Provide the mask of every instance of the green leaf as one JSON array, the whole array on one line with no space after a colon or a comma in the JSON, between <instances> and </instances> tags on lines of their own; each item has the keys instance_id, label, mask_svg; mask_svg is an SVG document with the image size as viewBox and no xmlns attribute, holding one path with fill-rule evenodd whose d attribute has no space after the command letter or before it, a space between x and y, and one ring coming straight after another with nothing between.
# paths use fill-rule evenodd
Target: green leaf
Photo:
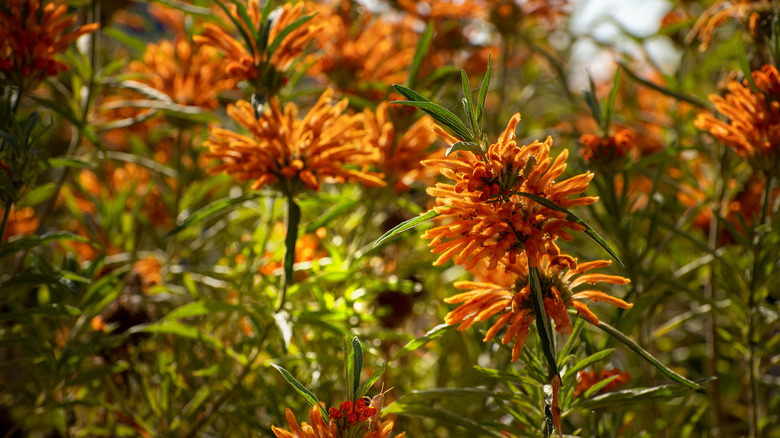
<instances>
[{"instance_id":1,"label":"green leaf","mask_svg":"<svg viewBox=\"0 0 780 438\"><path fill-rule=\"evenodd\" d=\"M78 168L82 168L93 169L97 166L93 163L89 163L81 160L70 158L58 157L56 158L51 158L45 161L45 165L52 168L61 167Z\"/></svg>"},{"instance_id":2,"label":"green leaf","mask_svg":"<svg viewBox=\"0 0 780 438\"><path fill-rule=\"evenodd\" d=\"M609 349L601 350L583 359L578 362L572 367L566 370L566 372L564 375L564 379L569 376L573 375L591 365L607 358L616 350L611 348Z\"/></svg>"},{"instance_id":3,"label":"green leaf","mask_svg":"<svg viewBox=\"0 0 780 438\"><path fill-rule=\"evenodd\" d=\"M435 419L440 425L456 425L464 428L476 436L482 437L486 436L498 438L502 438L501 434L484 426L480 423L450 411L433 407L421 403L407 404L402 404L398 402L394 402L384 410L385 412L400 415Z\"/></svg>"},{"instance_id":4,"label":"green leaf","mask_svg":"<svg viewBox=\"0 0 780 438\"><path fill-rule=\"evenodd\" d=\"M241 24L241 22L235 17L234 17L232 12L224 5L222 0L217 0L216 2L218 6L219 6L234 25L238 31L242 36L246 45L247 50L253 46L253 40ZM253 34L257 32L254 30L250 19L247 24L252 30ZM239 2L233 2L234 4ZM249 50L251 53L251 49Z\"/></svg>"},{"instance_id":5,"label":"green leaf","mask_svg":"<svg viewBox=\"0 0 780 438\"><path fill-rule=\"evenodd\" d=\"M252 192L233 198L224 198L213 202L189 216L186 220L166 234L163 238L168 238L179 233L181 231L208 218L213 215L219 213L226 213L229 209L239 205L246 201L253 200L263 195L259 192Z\"/></svg>"},{"instance_id":6,"label":"green leaf","mask_svg":"<svg viewBox=\"0 0 780 438\"><path fill-rule=\"evenodd\" d=\"M668 89L640 77L630 69L628 68L626 64L620 61L617 61L618 64L631 79L647 87L679 100L687 102L700 108L710 109L710 106L706 103L692 96L685 95Z\"/></svg>"},{"instance_id":7,"label":"green leaf","mask_svg":"<svg viewBox=\"0 0 780 438\"><path fill-rule=\"evenodd\" d=\"M394 101L390 103L412 106L421 109L438 121L451 129L464 140L475 141L462 121L454 114L450 111L430 101L414 91L398 84L393 84L394 88L410 101Z\"/></svg>"},{"instance_id":8,"label":"green leaf","mask_svg":"<svg viewBox=\"0 0 780 438\"><path fill-rule=\"evenodd\" d=\"M437 338L438 338L455 327L453 325L445 324L440 324L429 331L425 334L409 342L400 350L395 353L391 359L391 362L400 358Z\"/></svg>"},{"instance_id":9,"label":"green leaf","mask_svg":"<svg viewBox=\"0 0 780 438\"><path fill-rule=\"evenodd\" d=\"M309 390L292 376L286 369L278 365L272 363L271 365L280 372L287 382L291 384L296 391L303 396L306 401L313 407L318 407L322 416L323 420L329 418L327 412L321 404L317 397Z\"/></svg>"},{"instance_id":10,"label":"green leaf","mask_svg":"<svg viewBox=\"0 0 780 438\"><path fill-rule=\"evenodd\" d=\"M576 409L590 410L600 408L615 406L621 406L633 403L643 403L653 401L682 397L690 394L691 389L683 386L675 385L661 385L663 386L616 391L596 396L575 405Z\"/></svg>"},{"instance_id":11,"label":"green leaf","mask_svg":"<svg viewBox=\"0 0 780 438\"><path fill-rule=\"evenodd\" d=\"M0 258L13 253L23 250L27 250L54 242L66 240L69 241L76 241L84 243L92 243L89 239L67 231L57 231L48 233L38 236L39 235L26 236L6 243L0 246Z\"/></svg>"},{"instance_id":12,"label":"green leaf","mask_svg":"<svg viewBox=\"0 0 780 438\"><path fill-rule=\"evenodd\" d=\"M354 200L347 200L340 203L333 207L323 214L315 221L305 227L305 233L310 233L315 231L319 228L328 225L333 220L338 217L343 213L352 209L356 206L363 203L363 201L359 199Z\"/></svg>"},{"instance_id":13,"label":"green leaf","mask_svg":"<svg viewBox=\"0 0 780 438\"><path fill-rule=\"evenodd\" d=\"M246 313L245 307L221 302L209 302L197 301L195 302L189 303L175 309L167 314L163 319L163 321L173 321L185 318L208 315L220 312L233 312Z\"/></svg>"},{"instance_id":14,"label":"green leaf","mask_svg":"<svg viewBox=\"0 0 780 438\"><path fill-rule=\"evenodd\" d=\"M396 235L413 228L421 224L431 220L440 215L436 210L431 210L419 216L406 221L398 225L384 234L375 242L373 246L376 247L382 244L383 242Z\"/></svg>"},{"instance_id":15,"label":"green leaf","mask_svg":"<svg viewBox=\"0 0 780 438\"><path fill-rule=\"evenodd\" d=\"M464 96L464 108L471 127L471 132L473 133L477 132L478 127L476 119L476 114L471 93L471 89L468 77L466 71L462 69L461 72L461 77L462 85Z\"/></svg>"},{"instance_id":16,"label":"green leaf","mask_svg":"<svg viewBox=\"0 0 780 438\"><path fill-rule=\"evenodd\" d=\"M420 36L417 43L413 60L409 67L407 81L407 87L411 89L415 87L417 82L417 77L423 61L431 43L434 31L434 21L429 21L426 28Z\"/></svg>"},{"instance_id":17,"label":"green leaf","mask_svg":"<svg viewBox=\"0 0 780 438\"><path fill-rule=\"evenodd\" d=\"M705 392L705 388L699 384L688 379L676 373L667 367L656 358L627 336L620 331L604 322L600 322L597 327L614 337L633 351L649 362L666 376L683 385L696 391ZM582 318L592 324L587 318Z\"/></svg>"},{"instance_id":18,"label":"green leaf","mask_svg":"<svg viewBox=\"0 0 780 438\"><path fill-rule=\"evenodd\" d=\"M55 304L51 306L41 307L36 307L23 310L0 313L0 321L13 320L27 320L33 316L56 316L60 317L77 316L82 313L80 309L69 305L61 305Z\"/></svg>"},{"instance_id":19,"label":"green leaf","mask_svg":"<svg viewBox=\"0 0 780 438\"><path fill-rule=\"evenodd\" d=\"M538 268L533 267L529 269L529 281L531 293L531 301L536 317L537 330L541 339L542 349L548 365L550 379L559 373L556 361L554 350L551 326L549 322L549 318L543 304L543 297L538 277Z\"/></svg>"},{"instance_id":20,"label":"green leaf","mask_svg":"<svg viewBox=\"0 0 780 438\"><path fill-rule=\"evenodd\" d=\"M381 376L384 372L387 364L383 363L380 368L375 371L367 381L363 383L357 392L355 399L359 399L366 395L368 391L373 385Z\"/></svg>"},{"instance_id":21,"label":"green leaf","mask_svg":"<svg viewBox=\"0 0 780 438\"><path fill-rule=\"evenodd\" d=\"M582 395L583 399L588 399L595 394L596 394L608 385L613 381L619 377L619 375L614 375L597 382L587 389Z\"/></svg>"},{"instance_id":22,"label":"green leaf","mask_svg":"<svg viewBox=\"0 0 780 438\"><path fill-rule=\"evenodd\" d=\"M617 255L605 241L587 223L572 213L567 209L558 205L551 201L538 195L525 192L517 192L518 195L528 198L548 208L558 211L563 212L567 214L566 220L568 221L577 223L585 227L585 234L587 235L613 257L621 267L625 267L624 265Z\"/></svg>"},{"instance_id":23,"label":"green leaf","mask_svg":"<svg viewBox=\"0 0 780 438\"><path fill-rule=\"evenodd\" d=\"M350 335L345 335L343 342L343 353L344 363L346 382L346 386L348 394L348 399L354 403L354 394L353 389L355 385L355 373L354 369L355 365L355 361L354 357L355 353L350 341Z\"/></svg>"},{"instance_id":24,"label":"green leaf","mask_svg":"<svg viewBox=\"0 0 780 438\"><path fill-rule=\"evenodd\" d=\"M397 104L415 107L424 111L438 121L449 128L459 137L463 140L472 141L475 140L461 120L450 111L445 108L431 102L413 101L392 101L391 104Z\"/></svg>"},{"instance_id":25,"label":"green leaf","mask_svg":"<svg viewBox=\"0 0 780 438\"><path fill-rule=\"evenodd\" d=\"M479 126L482 126L482 118L484 113L484 109L490 81L492 71L491 60L492 51L489 55L488 61L487 70L480 87L477 107L476 110L476 119Z\"/></svg>"},{"instance_id":26,"label":"green leaf","mask_svg":"<svg viewBox=\"0 0 780 438\"><path fill-rule=\"evenodd\" d=\"M317 13L298 18L287 26L278 34L276 36L269 47L267 48L267 52L269 56L274 53L274 52L282 42L285 37L315 16Z\"/></svg>"},{"instance_id":27,"label":"green leaf","mask_svg":"<svg viewBox=\"0 0 780 438\"><path fill-rule=\"evenodd\" d=\"M362 347L357 336L352 339L352 350L353 352L352 357L353 361L352 368L352 386L349 390L352 396L352 401L354 402L358 399L357 394L360 390L360 379L362 371L363 361L363 356Z\"/></svg>"},{"instance_id":28,"label":"green leaf","mask_svg":"<svg viewBox=\"0 0 780 438\"><path fill-rule=\"evenodd\" d=\"M757 86L752 76L752 72L746 55L745 48L740 38L736 39L738 57L739 61L740 67L751 88L754 93L761 93Z\"/></svg>"},{"instance_id":29,"label":"green leaf","mask_svg":"<svg viewBox=\"0 0 780 438\"><path fill-rule=\"evenodd\" d=\"M621 77L620 74L620 70L619 68L615 70L615 75L613 80L613 84L607 103L604 108L604 128L605 132L607 132L613 116L615 112L615 106Z\"/></svg>"},{"instance_id":30,"label":"green leaf","mask_svg":"<svg viewBox=\"0 0 780 438\"><path fill-rule=\"evenodd\" d=\"M170 334L199 341L215 349L225 353L237 361L240 365L246 365L247 361L246 356L241 355L218 339L208 334L202 332L195 327L174 321L162 321L155 323L138 325L130 328L127 333L135 333L142 332L156 334Z\"/></svg>"},{"instance_id":31,"label":"green leaf","mask_svg":"<svg viewBox=\"0 0 780 438\"><path fill-rule=\"evenodd\" d=\"M477 154L482 154L482 149L478 144L470 142L457 142L450 146L445 152L445 156L449 156L451 153L462 150L471 152Z\"/></svg>"}]
</instances>

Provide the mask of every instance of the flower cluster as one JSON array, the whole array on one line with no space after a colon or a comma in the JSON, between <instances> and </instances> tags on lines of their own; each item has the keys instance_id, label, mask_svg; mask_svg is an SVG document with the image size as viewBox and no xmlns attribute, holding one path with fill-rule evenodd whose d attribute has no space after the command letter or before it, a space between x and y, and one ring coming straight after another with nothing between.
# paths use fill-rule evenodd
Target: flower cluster
<instances>
[{"instance_id":1,"label":"flower cluster","mask_svg":"<svg viewBox=\"0 0 780 438\"><path fill-rule=\"evenodd\" d=\"M370 418L376 414L376 409L368 402L360 398L353 404L350 400L340 404L338 408L332 407L329 411L329 424L325 423L318 407L312 407L309 412L309 423L304 422L299 425L295 417L289 407L285 411L290 430L289 431L273 426L272 430L277 438L386 438L391 435L394 424L393 420L383 421L378 418ZM405 433L400 433L393 438L404 438Z\"/></svg>"},{"instance_id":2,"label":"flower cluster","mask_svg":"<svg viewBox=\"0 0 780 438\"><path fill-rule=\"evenodd\" d=\"M606 370L606 369L600 372L590 371L582 371L577 373L577 383L572 396L577 397L596 384L611 377L616 376L610 383L600 390L601 393L605 393L613 391L617 387L631 381L631 374L617 369Z\"/></svg>"},{"instance_id":3,"label":"flower cluster","mask_svg":"<svg viewBox=\"0 0 780 438\"><path fill-rule=\"evenodd\" d=\"M418 120L399 137L396 129L388 114L388 103L384 102L379 105L375 111L364 110L364 121L366 132L366 142L380 152L380 167L386 175L387 181L398 192L407 190L412 182L418 181L434 184L438 171L434 168L420 166L422 160L443 156L444 151L440 149L434 152L429 152L429 148L435 141L436 137L431 128L433 123L431 118L426 116Z\"/></svg>"},{"instance_id":4,"label":"flower cluster","mask_svg":"<svg viewBox=\"0 0 780 438\"><path fill-rule=\"evenodd\" d=\"M278 72L286 70L303 52L305 47L322 28L323 24L314 23L310 21L297 28L285 36L271 54L267 53L267 46L259 46L259 41L250 38L246 40L244 45L215 24L207 23L202 35L195 35L194 42L216 48L225 55L226 61L225 71L232 79L248 81L259 89L267 87L269 81L274 83L279 82ZM268 42L273 41L286 27L303 16L305 1L293 5L289 3L284 4L268 35ZM245 35L252 35L264 24L259 22L262 15L259 0L249 0L247 10L249 23L238 21L242 27L239 31ZM230 5L232 17L240 17L234 5Z\"/></svg>"},{"instance_id":5,"label":"flower cluster","mask_svg":"<svg viewBox=\"0 0 780 438\"><path fill-rule=\"evenodd\" d=\"M374 17L368 13L362 13L359 20L348 20L336 13L324 9L317 15L317 20L327 24L316 35L317 42L322 51L317 57L317 61L307 72L312 75L325 75L341 90L353 92L381 90L367 95L372 97L383 96L386 88L392 84L405 82L407 70L413 58L417 36L410 28L402 23L393 23Z\"/></svg>"},{"instance_id":6,"label":"flower cluster","mask_svg":"<svg viewBox=\"0 0 780 438\"><path fill-rule=\"evenodd\" d=\"M217 61L217 52L214 48L206 46L193 46L185 37L180 36L174 42L162 41L157 44L153 43L148 44L142 61L135 61L130 64L130 72L142 74L141 81L162 92L171 98L176 104L197 106L212 110L217 107L217 96L220 91L230 89L235 86L235 80L228 78L221 65Z\"/></svg>"},{"instance_id":7,"label":"flower cluster","mask_svg":"<svg viewBox=\"0 0 780 438\"><path fill-rule=\"evenodd\" d=\"M491 273L486 274L499 282L461 281L455 283L455 287L467 291L445 299L448 304L461 304L447 315L444 321L449 324L460 324L457 330L466 330L477 322L485 321L498 314L498 319L488 330L483 340L489 343L502 329L507 328L500 342L507 344L513 341L512 361L516 361L519 357L531 324L536 318L532 303L528 264L524 258L509 262L508 257L501 262L505 269L504 275L496 276ZM602 260L580 263L569 255L561 254L553 243L550 253L543 254L539 260L538 272L545 312L554 321L556 331L562 334L570 334L572 329L567 310L568 306L576 309L578 314L598 326L599 320L584 303L576 300L601 301L626 309L634 305L597 290L574 291L574 289L584 284L594 285L598 283L627 284L631 281L625 277L587 272L608 266L611 262Z\"/></svg>"},{"instance_id":8,"label":"flower cluster","mask_svg":"<svg viewBox=\"0 0 780 438\"><path fill-rule=\"evenodd\" d=\"M63 4L57 5L50 3L43 6L41 0L8 0L0 10L0 73L14 84L20 84L22 80L33 83L67 70L67 65L54 59L55 55L63 51L81 36L95 31L98 27L97 23L86 24L71 30L77 19L75 16L66 14L67 6Z\"/></svg>"},{"instance_id":9,"label":"flower cluster","mask_svg":"<svg viewBox=\"0 0 780 438\"><path fill-rule=\"evenodd\" d=\"M211 139L204 144L210 151L208 157L223 161L211 170L228 173L240 180L254 180L252 188L257 189L269 184L280 183L279 189L288 194L296 193L301 184L316 191L324 179L339 182L353 181L369 186L384 186L383 175L368 170L369 166L376 163L378 155L375 149L363 145L362 114L352 115L343 114L348 102L346 98L332 106L330 102L334 92L330 89L321 95L318 101L303 119L299 120L297 106L291 102L282 111L277 100L272 98L268 109L257 119L254 108L247 100L228 106L227 114L251 133L251 137L216 127L211 129Z\"/></svg>"},{"instance_id":10,"label":"flower cluster","mask_svg":"<svg viewBox=\"0 0 780 438\"><path fill-rule=\"evenodd\" d=\"M538 266L540 260L554 245L555 238L572 241L573 237L564 229L579 231L585 230L582 225L568 220L565 213L540 204L523 195L532 194L564 208L591 204L597 201L597 197L568 198L586 190L593 175L590 171L559 182L555 180L565 171L568 151L564 149L554 160L550 157L551 137L544 142L536 141L526 147L516 144L514 130L520 120L520 114L515 114L498 140L483 153L460 150L457 158L423 160L423 166L439 166L442 174L452 180L454 184L438 183L427 192L436 197L436 209L441 218L449 222L426 231L421 237L431 239L430 245L434 254L441 254L434 264L439 265L451 259L471 270L482 258L488 258L490 269L494 269L504 256L508 256L510 264L514 264L520 254L526 253L532 267ZM459 141L435 125L436 132L452 145Z\"/></svg>"},{"instance_id":11,"label":"flower cluster","mask_svg":"<svg viewBox=\"0 0 780 438\"><path fill-rule=\"evenodd\" d=\"M329 410L329 419L337 424L340 430L344 430L357 424L369 431L369 425L361 426L373 417L377 412L376 408L369 402L362 398L357 400L354 404L348 400L339 404L338 408L332 406Z\"/></svg>"},{"instance_id":12,"label":"flower cluster","mask_svg":"<svg viewBox=\"0 0 780 438\"><path fill-rule=\"evenodd\" d=\"M580 154L585 161L590 162L598 162L609 163L626 157L631 150L635 134L630 129L623 129L605 138L594 134L582 134L579 141L581 147Z\"/></svg>"},{"instance_id":13,"label":"flower cluster","mask_svg":"<svg viewBox=\"0 0 780 438\"><path fill-rule=\"evenodd\" d=\"M708 131L721 142L734 149L736 153L748 159L753 167L757 170L776 174L780 173L780 99L780 75L773 65L765 65L758 71L754 71L751 75L757 89L753 92L746 78L742 83L735 81L728 82L729 93L724 97L713 95L708 97L718 111L729 120L722 121L709 112L700 113L694 123L698 129Z\"/></svg>"}]
</instances>

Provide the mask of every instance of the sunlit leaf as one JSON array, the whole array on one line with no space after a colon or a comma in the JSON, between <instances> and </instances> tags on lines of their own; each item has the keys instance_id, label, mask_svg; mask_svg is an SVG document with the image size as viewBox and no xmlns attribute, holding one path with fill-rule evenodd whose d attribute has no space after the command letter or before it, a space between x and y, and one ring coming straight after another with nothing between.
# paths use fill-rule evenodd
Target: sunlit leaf
<instances>
[{"instance_id":1,"label":"sunlit leaf","mask_svg":"<svg viewBox=\"0 0 780 438\"><path fill-rule=\"evenodd\" d=\"M425 334L409 342L401 349L395 353L391 359L392 362L403 356L438 338L456 326L445 324L440 324L429 331Z\"/></svg>"},{"instance_id":2,"label":"sunlit leaf","mask_svg":"<svg viewBox=\"0 0 780 438\"><path fill-rule=\"evenodd\" d=\"M384 234L374 243L374 247L380 246L383 242L396 235L413 228L434 218L441 214L433 210L431 210L419 216L406 221L398 225Z\"/></svg>"},{"instance_id":3,"label":"sunlit leaf","mask_svg":"<svg viewBox=\"0 0 780 438\"><path fill-rule=\"evenodd\" d=\"M272 366L280 372L287 382L291 384L296 391L313 407L315 406L319 408L321 414L323 419L328 418L328 413L320 403L319 399L314 394L298 381L284 368L278 365L271 363Z\"/></svg>"}]
</instances>

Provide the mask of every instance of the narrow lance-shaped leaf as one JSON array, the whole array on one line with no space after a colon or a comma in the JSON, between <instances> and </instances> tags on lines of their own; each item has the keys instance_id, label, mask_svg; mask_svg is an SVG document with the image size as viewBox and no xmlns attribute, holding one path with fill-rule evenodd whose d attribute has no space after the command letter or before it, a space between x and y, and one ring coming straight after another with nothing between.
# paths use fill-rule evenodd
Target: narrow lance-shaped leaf
<instances>
[{"instance_id":1,"label":"narrow lance-shaped leaf","mask_svg":"<svg viewBox=\"0 0 780 438\"><path fill-rule=\"evenodd\" d=\"M302 384L298 381L284 368L278 365L272 363L271 365L280 372L287 382L291 384L298 393L302 395L307 402L313 407L315 406L319 408L321 414L323 419L328 419L328 414L316 396Z\"/></svg>"},{"instance_id":2,"label":"narrow lance-shaped leaf","mask_svg":"<svg viewBox=\"0 0 780 438\"><path fill-rule=\"evenodd\" d=\"M353 393L355 373L354 374L355 361L354 356L355 352L350 341L349 335L344 335L343 348L346 383L348 399L354 403L354 391Z\"/></svg>"},{"instance_id":3,"label":"narrow lance-shaped leaf","mask_svg":"<svg viewBox=\"0 0 780 438\"><path fill-rule=\"evenodd\" d=\"M667 367L656 358L627 336L620 331L604 322L601 322L596 326L612 336L649 362L666 376L675 381L687 387L704 393L705 388L699 384L688 379L676 373ZM592 324L587 318L583 318L588 322Z\"/></svg>"},{"instance_id":4,"label":"narrow lance-shaped leaf","mask_svg":"<svg viewBox=\"0 0 780 438\"><path fill-rule=\"evenodd\" d=\"M620 69L616 69L612 89L609 96L606 104L604 108L604 129L606 134L608 129L615 111L616 100L618 92L621 77L620 74Z\"/></svg>"},{"instance_id":5,"label":"narrow lance-shaped leaf","mask_svg":"<svg viewBox=\"0 0 780 438\"><path fill-rule=\"evenodd\" d=\"M691 389L683 386L675 385L665 385L649 388L636 388L625 390L611 392L597 396L576 404L575 408L589 410L612 406L622 406L633 403L642 403L680 397L687 395L691 392Z\"/></svg>"},{"instance_id":6,"label":"narrow lance-shaped leaf","mask_svg":"<svg viewBox=\"0 0 780 438\"><path fill-rule=\"evenodd\" d=\"M361 398L366 395L368 391L373 385L381 376L384 372L387 364L383 363L380 368L375 371L367 381L362 384L357 392L356 396L356 400Z\"/></svg>"},{"instance_id":7,"label":"narrow lance-shaped leaf","mask_svg":"<svg viewBox=\"0 0 780 438\"><path fill-rule=\"evenodd\" d=\"M433 103L413 90L398 84L393 84L394 88L410 101L394 101L390 103L417 107L430 115L436 120L453 130L462 139L470 141L474 141L469 131L460 119L450 111L443 107Z\"/></svg>"},{"instance_id":8,"label":"narrow lance-shaped leaf","mask_svg":"<svg viewBox=\"0 0 780 438\"><path fill-rule=\"evenodd\" d=\"M474 141L473 137L461 120L450 111L443 107L432 102L410 101L393 101L390 103L415 107L424 111L436 120L449 128L459 137L464 140L470 141Z\"/></svg>"},{"instance_id":9,"label":"narrow lance-shaped leaf","mask_svg":"<svg viewBox=\"0 0 780 438\"><path fill-rule=\"evenodd\" d=\"M416 46L414 57L408 71L407 86L411 89L416 85L417 77L423 61L431 43L434 30L434 22L430 21L421 35Z\"/></svg>"},{"instance_id":10,"label":"narrow lance-shaped leaf","mask_svg":"<svg viewBox=\"0 0 780 438\"><path fill-rule=\"evenodd\" d=\"M482 126L482 119L484 112L485 103L492 71L491 60L491 53L488 58L487 70L480 87L477 106L476 111L476 120L480 127Z\"/></svg>"},{"instance_id":11,"label":"narrow lance-shaped leaf","mask_svg":"<svg viewBox=\"0 0 780 438\"><path fill-rule=\"evenodd\" d=\"M445 152L445 156L448 156L454 152L462 150L469 151L473 153L478 154L482 153L482 149L478 144L470 142L457 142L449 147Z\"/></svg>"},{"instance_id":12,"label":"narrow lance-shaped leaf","mask_svg":"<svg viewBox=\"0 0 780 438\"><path fill-rule=\"evenodd\" d=\"M441 336L454 327L453 325L445 324L440 324L429 331L425 334L407 343L402 349L395 353L391 360L391 362L411 352L424 345Z\"/></svg>"},{"instance_id":13,"label":"narrow lance-shaped leaf","mask_svg":"<svg viewBox=\"0 0 780 438\"><path fill-rule=\"evenodd\" d=\"M355 402L358 397L357 395L360 389L360 380L363 363L363 353L361 344L357 336L352 339L353 361L353 365L352 369L353 377L353 386L349 389L352 396L352 401Z\"/></svg>"},{"instance_id":14,"label":"narrow lance-shaped leaf","mask_svg":"<svg viewBox=\"0 0 780 438\"><path fill-rule=\"evenodd\" d=\"M585 227L585 234L588 236L612 256L622 268L624 265L617 255L601 236L596 233L586 222L575 215L565 208L547 199L535 194L524 192L517 192L518 195L528 198L548 208L558 211L563 212L567 214L566 220L577 223Z\"/></svg>"},{"instance_id":15,"label":"narrow lance-shaped leaf","mask_svg":"<svg viewBox=\"0 0 780 438\"><path fill-rule=\"evenodd\" d=\"M230 208L238 205L246 201L255 199L263 195L259 192L252 192L233 198L225 198L213 202L192 214L182 223L167 233L164 238L170 237L178 233L184 229L200 222L215 214L224 212Z\"/></svg>"},{"instance_id":16,"label":"narrow lance-shaped leaf","mask_svg":"<svg viewBox=\"0 0 780 438\"><path fill-rule=\"evenodd\" d=\"M618 64L628 76L630 78L638 82L647 87L672 97L678 100L684 101L701 108L710 109L710 106L706 103L694 97L673 91L669 89L656 84L640 77L635 73L624 63L620 61L617 61Z\"/></svg>"},{"instance_id":17,"label":"narrow lance-shaped leaf","mask_svg":"<svg viewBox=\"0 0 780 438\"><path fill-rule=\"evenodd\" d=\"M462 69L461 72L462 85L464 96L464 109L470 124L472 135L474 137L478 131L478 128L476 118L476 113L471 93L471 89L469 80L466 71Z\"/></svg>"},{"instance_id":18,"label":"narrow lance-shaped leaf","mask_svg":"<svg viewBox=\"0 0 780 438\"><path fill-rule=\"evenodd\" d=\"M529 283L531 291L531 300L536 316L536 321L537 329L541 339L542 349L548 365L550 377L558 375L558 369L555 357L554 349L550 324L543 302L543 296L539 282L536 267L529 268Z\"/></svg>"},{"instance_id":19,"label":"narrow lance-shaped leaf","mask_svg":"<svg viewBox=\"0 0 780 438\"><path fill-rule=\"evenodd\" d=\"M394 236L417 226L434 218L441 214L434 210L431 210L419 216L406 221L398 225L384 234L374 243L374 247L377 247L385 241Z\"/></svg>"}]
</instances>

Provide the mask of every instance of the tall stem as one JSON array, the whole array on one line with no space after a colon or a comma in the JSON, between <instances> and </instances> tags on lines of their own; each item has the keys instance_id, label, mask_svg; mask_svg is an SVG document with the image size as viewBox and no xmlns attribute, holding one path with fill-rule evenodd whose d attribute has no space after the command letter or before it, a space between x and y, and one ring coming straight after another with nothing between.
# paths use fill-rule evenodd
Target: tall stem
<instances>
[{"instance_id":1,"label":"tall stem","mask_svg":"<svg viewBox=\"0 0 780 438\"><path fill-rule=\"evenodd\" d=\"M277 312L283 309L286 297L286 293L289 287L293 282L293 269L298 231L298 227L300 220L300 208L295 201L291 192L287 192L287 205L288 209L286 219L286 229L284 267L284 271L281 290L276 308Z\"/></svg>"}]
</instances>

